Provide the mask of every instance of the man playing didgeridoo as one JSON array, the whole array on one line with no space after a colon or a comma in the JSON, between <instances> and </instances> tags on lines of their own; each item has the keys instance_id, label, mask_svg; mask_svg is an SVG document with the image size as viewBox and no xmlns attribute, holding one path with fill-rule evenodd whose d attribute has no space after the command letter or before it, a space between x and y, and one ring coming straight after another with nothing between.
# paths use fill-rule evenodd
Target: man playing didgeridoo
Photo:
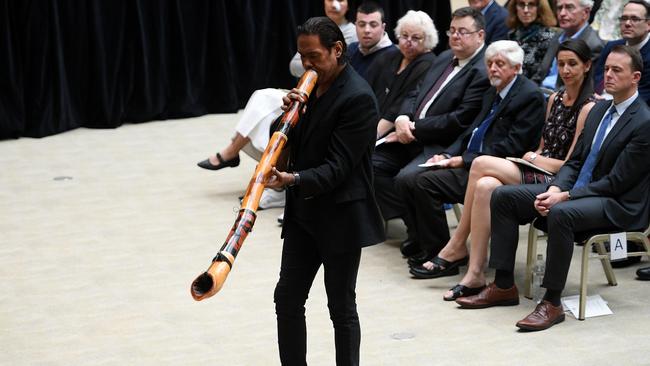
<instances>
[{"instance_id":1,"label":"man playing didgeridoo","mask_svg":"<svg viewBox=\"0 0 650 366\"><path fill-rule=\"evenodd\" d=\"M306 344L305 303L315 275L322 264L330 315L334 328L337 365L359 365L360 328L355 299L356 281L362 247L384 241L383 223L374 197L371 159L376 133L376 122L379 118L375 97L369 86L345 61L346 45L343 35L334 22L324 16L308 20L298 28L297 44L304 68L318 72L318 82L307 102L306 111L288 137L289 154L287 169L273 169L274 174L266 185L273 188L288 187L282 235L284 239L280 275L274 294L277 318L279 353L283 365L306 365ZM295 88L283 98L285 110L293 100L305 101Z\"/></svg>"}]
</instances>

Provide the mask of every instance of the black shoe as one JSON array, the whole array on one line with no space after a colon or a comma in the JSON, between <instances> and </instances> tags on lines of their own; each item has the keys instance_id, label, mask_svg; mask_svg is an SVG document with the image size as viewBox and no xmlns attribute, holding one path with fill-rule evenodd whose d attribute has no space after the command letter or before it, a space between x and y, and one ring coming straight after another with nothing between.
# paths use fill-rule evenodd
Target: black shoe
<instances>
[{"instance_id":1,"label":"black shoe","mask_svg":"<svg viewBox=\"0 0 650 366\"><path fill-rule=\"evenodd\" d=\"M437 256L431 260L435 266L430 270L422 266L411 267L410 272L415 278L422 279L429 279L455 275L459 274L459 267L463 265L467 264L469 257L467 256L458 260L450 262Z\"/></svg>"},{"instance_id":2,"label":"black shoe","mask_svg":"<svg viewBox=\"0 0 650 366\"><path fill-rule=\"evenodd\" d=\"M435 256L434 254L430 253L423 252L419 252L419 253L415 255L408 258L407 262L410 268L411 267L415 267L420 266L425 263L432 260Z\"/></svg>"},{"instance_id":3,"label":"black shoe","mask_svg":"<svg viewBox=\"0 0 650 366\"><path fill-rule=\"evenodd\" d=\"M616 260L610 260L610 262L613 268L624 268L629 266L640 262L641 258L640 256L636 256L632 257L628 257L624 259Z\"/></svg>"},{"instance_id":4,"label":"black shoe","mask_svg":"<svg viewBox=\"0 0 650 366\"><path fill-rule=\"evenodd\" d=\"M213 165L209 159L204 160L196 164L200 167L209 170L217 170L221 169L225 167L237 167L240 163L240 159L238 155L233 158L229 160L224 160L219 153L215 153L219 163L218 165Z\"/></svg>"},{"instance_id":5,"label":"black shoe","mask_svg":"<svg viewBox=\"0 0 650 366\"><path fill-rule=\"evenodd\" d=\"M640 268L636 271L637 279L640 280L646 281L650 281L650 267L646 267L644 268Z\"/></svg>"},{"instance_id":6,"label":"black shoe","mask_svg":"<svg viewBox=\"0 0 650 366\"><path fill-rule=\"evenodd\" d=\"M402 242L400 246L400 250L401 254L405 257L411 257L419 253L420 253L420 248L419 244L415 241L410 239L407 239Z\"/></svg>"}]
</instances>

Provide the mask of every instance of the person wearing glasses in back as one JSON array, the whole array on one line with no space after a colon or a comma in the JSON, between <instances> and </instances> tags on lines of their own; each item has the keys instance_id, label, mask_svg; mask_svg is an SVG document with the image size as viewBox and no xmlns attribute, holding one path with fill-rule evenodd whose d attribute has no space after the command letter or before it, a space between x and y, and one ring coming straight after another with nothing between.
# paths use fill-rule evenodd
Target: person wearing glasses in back
<instances>
[{"instance_id":1,"label":"person wearing glasses in back","mask_svg":"<svg viewBox=\"0 0 650 366\"><path fill-rule=\"evenodd\" d=\"M556 15L559 25L562 31L553 38L543 59L536 72L531 79L544 87L555 91L561 84L561 80L558 76L557 60L556 55L559 44L568 39L581 39L586 42L592 52L592 62L596 62L603 48L604 44L596 32L588 23L590 12L593 5L593 0L557 0L556 5Z\"/></svg>"},{"instance_id":2,"label":"person wearing glasses in back","mask_svg":"<svg viewBox=\"0 0 650 366\"><path fill-rule=\"evenodd\" d=\"M469 6L481 12L486 20L485 31L485 44L488 45L495 41L500 40L507 39L508 28L505 23L508 12L499 4L493 0L468 0Z\"/></svg>"},{"instance_id":3,"label":"person wearing glasses in back","mask_svg":"<svg viewBox=\"0 0 650 366\"><path fill-rule=\"evenodd\" d=\"M606 44L597 63L595 64L594 85L597 94L603 94L604 90L604 69L605 61L611 50L614 46L625 44L635 48L639 51L642 57L644 65L644 70L650 70L650 28L650 5L642 0L631 0L624 6L622 14L619 18L620 26L620 32L623 38L618 40L611 41ZM638 90L641 97L646 103L650 103L650 72L643 72L638 86Z\"/></svg>"},{"instance_id":4,"label":"person wearing glasses in back","mask_svg":"<svg viewBox=\"0 0 650 366\"><path fill-rule=\"evenodd\" d=\"M507 6L508 14L506 21L507 26L511 29L508 34L508 39L517 42L524 51L523 75L530 78L534 75L545 54L556 31L552 28L557 22L552 10L547 0L518 0L514 1L510 1Z\"/></svg>"},{"instance_id":5,"label":"person wearing glasses in back","mask_svg":"<svg viewBox=\"0 0 650 366\"><path fill-rule=\"evenodd\" d=\"M429 157L441 151L455 140L469 126L480 111L483 94L489 87L486 69L483 61L484 55L485 20L481 12L470 7L464 7L453 12L448 33L450 50L445 51L435 58L430 68L416 89L407 94L392 127L384 128L388 125L384 122L378 126L378 144L373 155L373 165L375 181L375 194L384 219L402 218L409 229L413 227L406 215L406 209L396 188L400 185L400 181L410 181L412 176L422 171L418 164L424 163ZM414 235L410 233L408 239L402 243L401 251L404 256L426 259ZM411 33L409 37L403 37L400 42L412 44L414 40Z\"/></svg>"}]
</instances>

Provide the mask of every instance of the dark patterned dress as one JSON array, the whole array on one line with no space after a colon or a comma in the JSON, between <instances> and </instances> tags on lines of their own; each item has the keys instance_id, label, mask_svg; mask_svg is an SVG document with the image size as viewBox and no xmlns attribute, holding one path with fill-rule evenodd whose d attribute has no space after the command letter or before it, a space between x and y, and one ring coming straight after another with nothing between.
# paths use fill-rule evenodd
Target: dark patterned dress
<instances>
[{"instance_id":1,"label":"dark patterned dress","mask_svg":"<svg viewBox=\"0 0 650 366\"><path fill-rule=\"evenodd\" d=\"M578 116L584 104L594 101L592 96L575 109L571 106L567 106L563 104L564 89L562 89L554 97L549 115L542 129L542 136L544 144L543 149L540 155L546 157L555 159L564 160L568 153L575 135ZM528 184L547 183L551 182L555 176L545 174L524 165L520 165L522 179L522 183Z\"/></svg>"},{"instance_id":2,"label":"dark patterned dress","mask_svg":"<svg viewBox=\"0 0 650 366\"><path fill-rule=\"evenodd\" d=\"M537 23L534 23L526 28L520 27L516 29L512 30L508 33L508 39L515 41L520 45L524 52L523 69L523 73L528 79L532 78L535 74L549 46L551 39L555 36L556 32L551 28L543 26ZM540 81L532 80L538 83Z\"/></svg>"}]
</instances>

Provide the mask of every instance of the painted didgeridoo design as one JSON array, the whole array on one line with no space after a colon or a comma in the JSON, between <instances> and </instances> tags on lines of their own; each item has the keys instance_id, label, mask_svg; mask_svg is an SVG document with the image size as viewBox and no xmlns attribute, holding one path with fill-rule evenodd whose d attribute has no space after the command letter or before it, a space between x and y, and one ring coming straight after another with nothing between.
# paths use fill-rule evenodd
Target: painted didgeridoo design
<instances>
[{"instance_id":1,"label":"painted didgeridoo design","mask_svg":"<svg viewBox=\"0 0 650 366\"><path fill-rule=\"evenodd\" d=\"M289 108L282 116L279 126L273 134L257 166L244 195L238 215L223 245L206 271L200 275L192 282L190 291L193 298L198 301L208 298L216 294L222 287L231 269L237 255L244 241L254 224L259 203L265 184L272 174L271 170L275 165L287 141L287 136L290 130L298 123L304 104L294 100ZM301 78L296 87L304 97L305 103L316 84L318 76L314 70L307 70Z\"/></svg>"}]
</instances>

